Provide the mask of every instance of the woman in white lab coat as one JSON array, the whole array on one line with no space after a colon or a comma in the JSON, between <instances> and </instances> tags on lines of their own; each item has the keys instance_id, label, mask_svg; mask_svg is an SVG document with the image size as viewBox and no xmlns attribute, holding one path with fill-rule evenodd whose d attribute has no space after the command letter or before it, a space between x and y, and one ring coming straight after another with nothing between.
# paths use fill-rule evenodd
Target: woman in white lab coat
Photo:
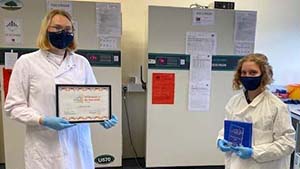
<instances>
[{"instance_id":1,"label":"woman in white lab coat","mask_svg":"<svg viewBox=\"0 0 300 169\"><path fill-rule=\"evenodd\" d=\"M5 111L11 118L23 123L26 125L25 152L25 169L94 169L94 160L91 139L90 129L88 124L71 124L67 121L56 116L55 84L97 84L96 80L89 62L83 57L73 52L77 46L74 39L74 27L71 20L71 16L67 12L60 10L53 10L43 19L38 37L37 44L40 49L32 53L26 54L20 57L15 64L13 70L10 80L8 93L5 104ZM116 116L110 120L100 123L105 129L114 126L117 122Z\"/></svg>"},{"instance_id":2,"label":"woman in white lab coat","mask_svg":"<svg viewBox=\"0 0 300 169\"><path fill-rule=\"evenodd\" d=\"M262 54L249 54L241 59L238 64L234 77L233 84L233 88L237 90L243 88L241 92L231 98L225 108L226 112L225 119L247 122L251 122L253 125L252 144L252 148L249 148L241 146L235 147L228 143L228 141L224 140L224 128L219 133L217 144L219 149L223 152L225 152L225 169L290 169L290 155L293 151L295 147L295 131L291 124L291 118L287 106L278 98L265 88L266 86L272 82L272 77L273 73L272 68L269 64L266 56Z\"/></svg>"}]
</instances>

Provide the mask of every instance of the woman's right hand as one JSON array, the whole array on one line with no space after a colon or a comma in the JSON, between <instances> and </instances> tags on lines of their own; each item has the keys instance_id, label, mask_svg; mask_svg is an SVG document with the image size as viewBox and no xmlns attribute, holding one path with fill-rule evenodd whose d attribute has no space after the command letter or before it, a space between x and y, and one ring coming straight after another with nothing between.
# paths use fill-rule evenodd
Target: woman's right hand
<instances>
[{"instance_id":1,"label":"woman's right hand","mask_svg":"<svg viewBox=\"0 0 300 169\"><path fill-rule=\"evenodd\" d=\"M40 125L41 123L42 125L47 127L58 131L63 129L71 127L77 124L72 124L70 123L66 120L62 118L53 116L47 116L43 117L40 121Z\"/></svg>"},{"instance_id":2,"label":"woman's right hand","mask_svg":"<svg viewBox=\"0 0 300 169\"><path fill-rule=\"evenodd\" d=\"M231 151L231 147L229 142L223 139L218 139L217 145L219 149L223 152L227 152Z\"/></svg>"}]
</instances>

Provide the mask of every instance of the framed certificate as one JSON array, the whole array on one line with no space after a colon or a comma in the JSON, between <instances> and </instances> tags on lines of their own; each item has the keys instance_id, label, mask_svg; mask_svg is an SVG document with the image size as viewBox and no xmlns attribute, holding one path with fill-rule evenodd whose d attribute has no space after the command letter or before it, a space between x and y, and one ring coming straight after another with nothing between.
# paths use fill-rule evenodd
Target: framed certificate
<instances>
[{"instance_id":1,"label":"framed certificate","mask_svg":"<svg viewBox=\"0 0 300 169\"><path fill-rule=\"evenodd\" d=\"M57 116L65 119L72 123L87 122L100 122L111 118L111 85L76 85L60 84L56 84L56 102Z\"/></svg>"}]
</instances>

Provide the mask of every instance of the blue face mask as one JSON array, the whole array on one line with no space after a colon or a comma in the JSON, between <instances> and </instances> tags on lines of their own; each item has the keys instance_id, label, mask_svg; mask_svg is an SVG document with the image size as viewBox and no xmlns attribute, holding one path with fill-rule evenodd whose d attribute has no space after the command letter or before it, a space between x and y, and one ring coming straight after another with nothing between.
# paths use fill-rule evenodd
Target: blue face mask
<instances>
[{"instance_id":1,"label":"blue face mask","mask_svg":"<svg viewBox=\"0 0 300 169\"><path fill-rule=\"evenodd\" d=\"M63 30L64 31L56 32L48 32L48 37L51 44L53 46L56 48L60 49L64 49L66 48L72 43L74 35L72 34L74 33L70 33Z\"/></svg>"},{"instance_id":2,"label":"blue face mask","mask_svg":"<svg viewBox=\"0 0 300 169\"><path fill-rule=\"evenodd\" d=\"M259 87L261 83L262 76L257 76L259 77L240 77L240 80L246 90L251 90L249 91L257 89Z\"/></svg>"}]
</instances>

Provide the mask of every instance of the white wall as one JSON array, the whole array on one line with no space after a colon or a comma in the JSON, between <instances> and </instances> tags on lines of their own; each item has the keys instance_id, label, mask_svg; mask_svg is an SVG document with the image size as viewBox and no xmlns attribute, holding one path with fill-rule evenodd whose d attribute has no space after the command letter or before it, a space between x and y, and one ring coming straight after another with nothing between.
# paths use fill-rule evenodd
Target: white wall
<instances>
[{"instance_id":1,"label":"white wall","mask_svg":"<svg viewBox=\"0 0 300 169\"><path fill-rule=\"evenodd\" d=\"M300 71L299 67L300 59L300 18L299 20L300 12L299 8L300 4L300 0L287 0L283 1L265 0L236 0L236 4L238 9L248 10L257 10L258 12L257 30L255 48L255 52L260 52L265 54L269 57L270 63L273 67L274 73L275 84L285 85L291 83L300 83L300 77L299 75Z\"/></svg>"}]
</instances>

